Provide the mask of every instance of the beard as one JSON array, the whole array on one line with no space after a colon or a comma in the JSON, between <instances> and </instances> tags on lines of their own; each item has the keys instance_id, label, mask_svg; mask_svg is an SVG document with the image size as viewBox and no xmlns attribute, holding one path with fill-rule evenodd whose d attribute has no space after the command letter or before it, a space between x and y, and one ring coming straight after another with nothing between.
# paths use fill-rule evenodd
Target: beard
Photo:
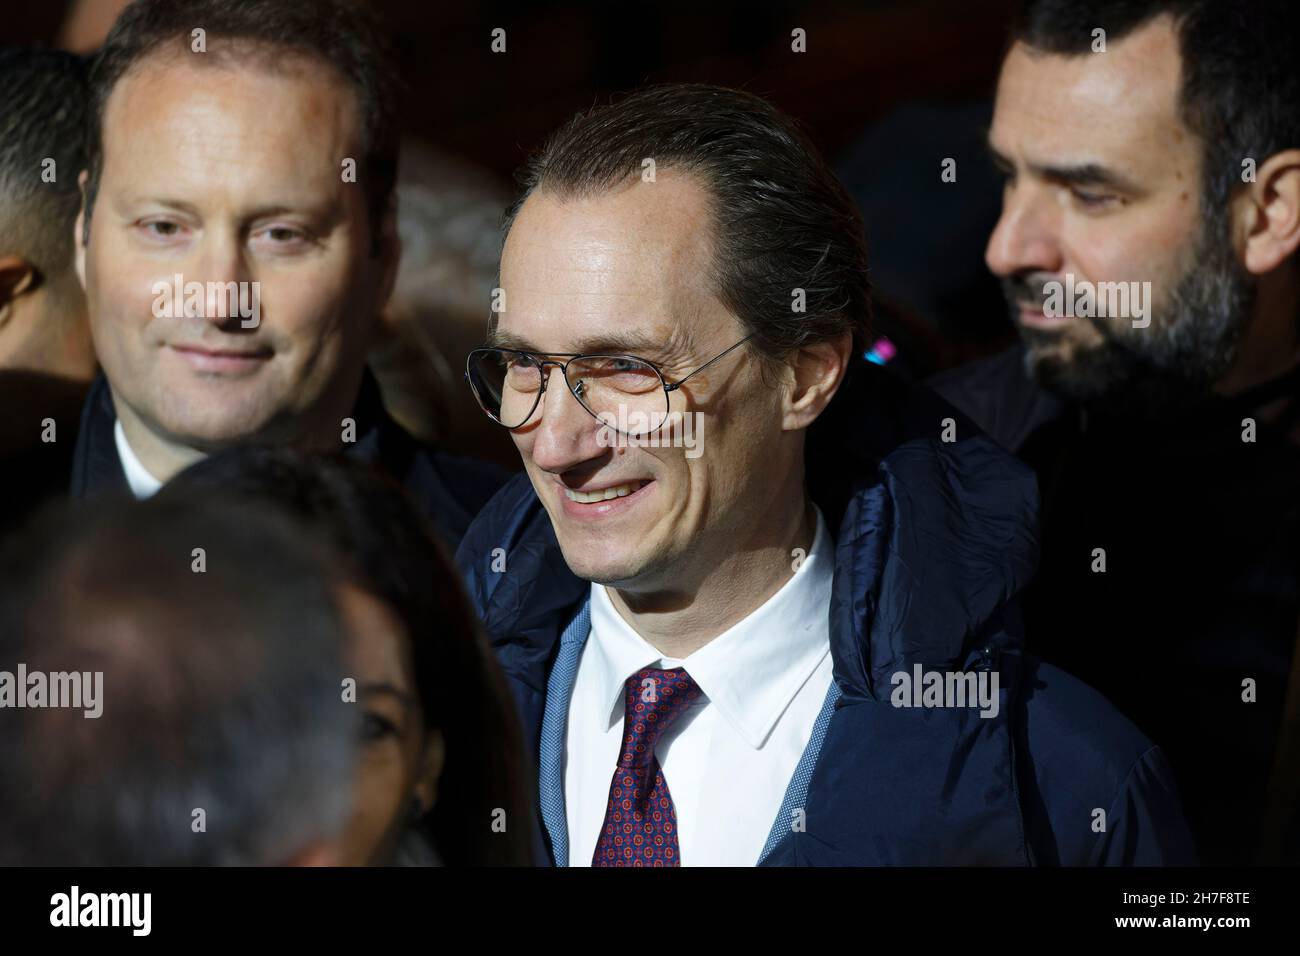
<instances>
[{"instance_id":1,"label":"beard","mask_svg":"<svg viewBox=\"0 0 1300 956\"><path fill-rule=\"evenodd\" d=\"M1102 343L1078 348L1063 356L1058 350L1064 332L1023 327L1019 331L1026 350L1026 370L1043 388L1064 399L1144 417L1159 417L1191 410L1213 399L1212 387L1227 371L1235 359L1241 332L1253 308L1256 288L1253 278L1238 262L1228 235L1226 215L1208 217L1184 258L1180 277L1164 300L1151 303L1151 322L1147 328L1133 328L1129 319L1097 317L1075 319L1093 325ZM1004 278L1003 288L1015 316L1022 303L1038 305L1044 300L1042 273Z\"/></svg>"}]
</instances>

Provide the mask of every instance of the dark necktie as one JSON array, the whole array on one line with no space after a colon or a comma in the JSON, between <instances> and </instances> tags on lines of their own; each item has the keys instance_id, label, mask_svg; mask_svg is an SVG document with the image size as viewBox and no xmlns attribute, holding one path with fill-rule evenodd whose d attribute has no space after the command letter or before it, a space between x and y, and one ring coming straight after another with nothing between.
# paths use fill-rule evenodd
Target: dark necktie
<instances>
[{"instance_id":1,"label":"dark necktie","mask_svg":"<svg viewBox=\"0 0 1300 956\"><path fill-rule=\"evenodd\" d=\"M675 806L654 749L668 728L700 697L701 691L684 669L644 668L627 679L625 687L625 712L622 753L612 779L605 820L592 860L592 866L680 866Z\"/></svg>"}]
</instances>

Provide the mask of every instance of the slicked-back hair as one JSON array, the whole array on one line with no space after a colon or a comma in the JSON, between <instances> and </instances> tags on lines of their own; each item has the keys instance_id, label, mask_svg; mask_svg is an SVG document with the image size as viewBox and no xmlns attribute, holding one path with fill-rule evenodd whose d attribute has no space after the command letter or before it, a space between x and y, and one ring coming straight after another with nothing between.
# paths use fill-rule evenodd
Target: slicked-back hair
<instances>
[{"instance_id":1,"label":"slicked-back hair","mask_svg":"<svg viewBox=\"0 0 1300 956\"><path fill-rule=\"evenodd\" d=\"M505 214L506 235L527 198L540 191L564 199L596 195L641 176L645 159L654 161L656 173L673 168L697 177L711 198L712 240L711 272L718 297L754 336L750 343L758 355L778 362L801 346L852 334L857 352L864 346L871 328L870 288L863 224L854 203L806 136L793 121L762 98L746 92L700 84L669 84L646 88L578 115L555 133L520 172L521 195ZM803 289L803 312L796 292Z\"/></svg>"},{"instance_id":2,"label":"slicked-back hair","mask_svg":"<svg viewBox=\"0 0 1300 956\"><path fill-rule=\"evenodd\" d=\"M88 237L90 217L102 172L103 158L102 126L107 102L115 86L146 58L163 51L273 65L277 58L291 53L313 60L322 71L334 69L355 93L360 114L363 156L358 164L358 179L366 191L372 235L377 238L396 180L399 138L394 99L397 80L383 31L361 0L135 0L124 10L93 60L90 75L90 115L86 138L89 167L85 227ZM206 53L192 54L193 30L203 29Z\"/></svg>"},{"instance_id":3,"label":"slicked-back hair","mask_svg":"<svg viewBox=\"0 0 1300 956\"><path fill-rule=\"evenodd\" d=\"M1162 15L1171 15L1177 32L1181 64L1180 109L1184 123L1201 139L1203 151L1202 201L1207 213L1226 223L1228 199L1242 186L1243 160L1253 158L1257 164L1285 149L1300 147L1300 6L1296 0L1025 0L1011 35L1036 50L1063 55L1091 55L1094 29L1103 29L1108 43L1116 42Z\"/></svg>"},{"instance_id":4,"label":"slicked-back hair","mask_svg":"<svg viewBox=\"0 0 1300 956\"><path fill-rule=\"evenodd\" d=\"M85 163L84 139L88 94L85 62L78 56L66 52L19 48L0 48L0 164L0 254L17 254L28 260L47 283L71 272L73 261L73 227L79 206L78 176Z\"/></svg>"}]
</instances>

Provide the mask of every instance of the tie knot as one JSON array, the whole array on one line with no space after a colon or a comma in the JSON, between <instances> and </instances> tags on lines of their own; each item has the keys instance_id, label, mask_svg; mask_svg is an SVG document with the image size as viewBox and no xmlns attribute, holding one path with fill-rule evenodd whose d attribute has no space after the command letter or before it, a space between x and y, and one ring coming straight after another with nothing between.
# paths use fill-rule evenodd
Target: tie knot
<instances>
[{"instance_id":1,"label":"tie knot","mask_svg":"<svg viewBox=\"0 0 1300 956\"><path fill-rule=\"evenodd\" d=\"M660 737L701 695L699 687L684 669L642 668L626 680L624 736L624 745L620 762L623 766L646 765L653 756L655 747Z\"/></svg>"}]
</instances>

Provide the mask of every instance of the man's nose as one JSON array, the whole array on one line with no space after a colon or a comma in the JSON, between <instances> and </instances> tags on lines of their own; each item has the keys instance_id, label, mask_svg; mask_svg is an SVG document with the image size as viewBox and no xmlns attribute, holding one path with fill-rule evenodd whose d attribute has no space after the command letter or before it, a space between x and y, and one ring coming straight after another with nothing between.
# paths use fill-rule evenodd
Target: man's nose
<instances>
[{"instance_id":1,"label":"man's nose","mask_svg":"<svg viewBox=\"0 0 1300 956\"><path fill-rule=\"evenodd\" d=\"M545 369L546 387L534 416L540 415L541 419L533 435L531 458L538 467L554 474L559 474L602 455L606 449L597 441L601 425L578 401L568 388L562 370L554 365Z\"/></svg>"},{"instance_id":2,"label":"man's nose","mask_svg":"<svg viewBox=\"0 0 1300 956\"><path fill-rule=\"evenodd\" d=\"M1031 272L1058 272L1063 262L1058 235L1058 217L1050 206L1049 198L1034 191L1019 190L1015 192L1009 190L1004 198L1002 213L986 247L986 264L995 275L1004 278L1018 273Z\"/></svg>"},{"instance_id":3,"label":"man's nose","mask_svg":"<svg viewBox=\"0 0 1300 956\"><path fill-rule=\"evenodd\" d=\"M244 303L251 302L250 290L244 288L251 278L242 246L237 236L229 231L210 234L198 266L200 273L192 278L204 284L204 317L217 325L239 327L241 296Z\"/></svg>"}]
</instances>

